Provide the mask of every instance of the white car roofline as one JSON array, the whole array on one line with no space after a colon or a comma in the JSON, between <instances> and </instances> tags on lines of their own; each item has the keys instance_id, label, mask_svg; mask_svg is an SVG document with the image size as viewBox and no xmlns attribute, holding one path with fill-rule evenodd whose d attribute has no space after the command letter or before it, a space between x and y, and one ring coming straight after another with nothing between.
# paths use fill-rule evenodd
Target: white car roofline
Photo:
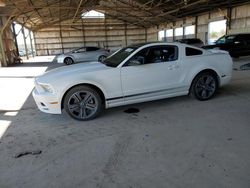
<instances>
[{"instance_id":1,"label":"white car roofline","mask_svg":"<svg viewBox=\"0 0 250 188\"><path fill-rule=\"evenodd\" d=\"M201 48L190 45L185 44L181 44L177 42L155 42L147 44L146 44L142 46L137 49L125 59L116 67L121 67L134 55L139 51L147 47L155 46L170 45L176 45L179 49L184 47L188 47L193 48L199 50L201 50L203 53L203 55L209 54L209 51L206 50ZM128 47L129 49L129 46Z\"/></svg>"}]
</instances>

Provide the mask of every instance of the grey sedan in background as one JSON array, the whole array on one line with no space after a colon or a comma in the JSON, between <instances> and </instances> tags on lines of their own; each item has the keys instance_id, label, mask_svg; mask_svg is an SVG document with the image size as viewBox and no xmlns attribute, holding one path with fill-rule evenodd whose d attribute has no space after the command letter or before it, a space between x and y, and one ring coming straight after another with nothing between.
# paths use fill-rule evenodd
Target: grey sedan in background
<instances>
[{"instance_id":1,"label":"grey sedan in background","mask_svg":"<svg viewBox=\"0 0 250 188\"><path fill-rule=\"evenodd\" d=\"M66 65L70 65L76 63L82 62L97 61L101 62L105 60L110 54L109 50L103 49L103 48L88 46L83 46L85 47L81 47L67 53L61 54L57 56L56 57L56 62L59 63L65 63Z\"/></svg>"}]
</instances>

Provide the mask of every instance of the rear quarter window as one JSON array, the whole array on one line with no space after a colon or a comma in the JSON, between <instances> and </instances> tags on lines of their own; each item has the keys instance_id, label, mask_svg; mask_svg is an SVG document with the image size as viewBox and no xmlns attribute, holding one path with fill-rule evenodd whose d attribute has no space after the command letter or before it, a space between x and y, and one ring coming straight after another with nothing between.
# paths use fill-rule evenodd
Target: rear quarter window
<instances>
[{"instance_id":1,"label":"rear quarter window","mask_svg":"<svg viewBox=\"0 0 250 188\"><path fill-rule=\"evenodd\" d=\"M187 48L186 46L185 51L186 56L192 56L201 55L204 53L200 50L188 47Z\"/></svg>"}]
</instances>

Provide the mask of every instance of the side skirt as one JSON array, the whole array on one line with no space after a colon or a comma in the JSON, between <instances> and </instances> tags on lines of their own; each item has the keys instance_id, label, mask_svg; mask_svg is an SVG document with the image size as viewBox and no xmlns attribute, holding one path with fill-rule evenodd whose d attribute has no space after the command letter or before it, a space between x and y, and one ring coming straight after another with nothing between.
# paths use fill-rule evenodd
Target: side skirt
<instances>
[{"instance_id":1,"label":"side skirt","mask_svg":"<svg viewBox=\"0 0 250 188\"><path fill-rule=\"evenodd\" d=\"M144 102L149 101L157 100L167 98L179 96L187 95L189 91L188 92L188 88L183 88L177 88L169 90L163 90L154 92L150 92L139 94L132 95L121 97L117 97L109 99L106 100L106 108L108 108L125 105L131 104Z\"/></svg>"}]
</instances>

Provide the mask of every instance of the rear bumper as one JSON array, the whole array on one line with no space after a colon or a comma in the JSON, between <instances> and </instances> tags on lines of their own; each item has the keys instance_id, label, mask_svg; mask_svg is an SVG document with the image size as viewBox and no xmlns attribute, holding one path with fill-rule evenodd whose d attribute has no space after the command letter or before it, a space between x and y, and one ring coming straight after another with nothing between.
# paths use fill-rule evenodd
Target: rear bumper
<instances>
[{"instance_id":1,"label":"rear bumper","mask_svg":"<svg viewBox=\"0 0 250 188\"><path fill-rule=\"evenodd\" d=\"M59 101L58 97L53 94L49 93L38 93L38 92L35 88L32 93L34 99L40 111L47 113L54 114L61 114L61 103Z\"/></svg>"},{"instance_id":2,"label":"rear bumper","mask_svg":"<svg viewBox=\"0 0 250 188\"><path fill-rule=\"evenodd\" d=\"M231 76L227 75L229 76L222 76L220 79L220 86L223 86L230 83L232 76L230 75Z\"/></svg>"}]
</instances>

